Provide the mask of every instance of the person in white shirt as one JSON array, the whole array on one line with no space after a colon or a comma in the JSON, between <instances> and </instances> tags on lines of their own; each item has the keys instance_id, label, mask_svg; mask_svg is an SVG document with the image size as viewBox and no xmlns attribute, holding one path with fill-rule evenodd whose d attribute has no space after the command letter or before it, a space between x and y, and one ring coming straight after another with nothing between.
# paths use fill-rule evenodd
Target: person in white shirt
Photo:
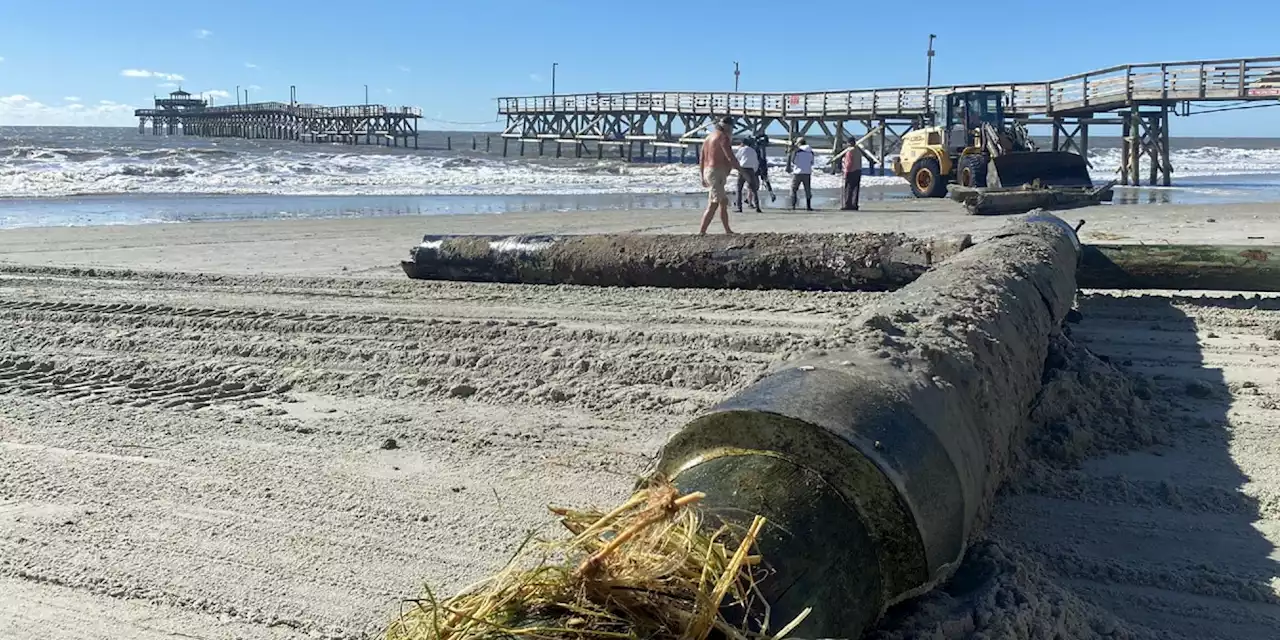
<instances>
[{"instance_id":1,"label":"person in white shirt","mask_svg":"<svg viewBox=\"0 0 1280 640\"><path fill-rule=\"evenodd\" d=\"M812 211L811 177L813 165L815 160L815 153L804 138L800 138L795 141L792 159L792 176L790 196L790 207L793 211L797 205L799 188L803 186L805 193L807 210Z\"/></svg>"},{"instance_id":2,"label":"person in white shirt","mask_svg":"<svg viewBox=\"0 0 1280 640\"><path fill-rule=\"evenodd\" d=\"M757 152L751 145L749 138L743 138L735 149L734 153L742 167L738 171L736 195L736 212L741 213L743 209L743 189L745 185L748 189L747 204L753 207L757 212L761 212L759 201L759 189L760 183L758 173L759 160Z\"/></svg>"}]
</instances>

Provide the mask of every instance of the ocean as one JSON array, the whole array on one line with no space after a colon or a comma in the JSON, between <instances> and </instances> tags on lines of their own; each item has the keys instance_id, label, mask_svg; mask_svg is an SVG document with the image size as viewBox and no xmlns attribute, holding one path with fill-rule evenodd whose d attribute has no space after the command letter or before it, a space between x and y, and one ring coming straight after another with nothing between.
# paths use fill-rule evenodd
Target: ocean
<instances>
[{"instance_id":1,"label":"ocean","mask_svg":"<svg viewBox=\"0 0 1280 640\"><path fill-rule=\"evenodd\" d=\"M126 128L0 127L0 228L286 218L629 209L699 209L705 200L692 164L627 163L618 159L526 157L501 157L502 141L496 134L465 132L423 132L419 150L277 141L154 136ZM1117 188L1116 202L1151 203L1280 202L1280 138L1175 138L1172 142L1175 188ZM1118 139L1094 137L1090 155L1095 181L1115 178L1120 156ZM891 176L868 176L864 200L909 198L902 180ZM836 196L838 176L815 173L816 206ZM775 168L775 190L786 189L786 174Z\"/></svg>"}]
</instances>

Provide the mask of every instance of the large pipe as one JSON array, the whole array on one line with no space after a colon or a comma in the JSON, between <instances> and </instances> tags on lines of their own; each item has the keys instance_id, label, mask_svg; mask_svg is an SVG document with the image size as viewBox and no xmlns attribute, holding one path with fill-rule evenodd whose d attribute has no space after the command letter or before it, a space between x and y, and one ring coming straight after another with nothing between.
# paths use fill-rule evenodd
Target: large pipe
<instances>
[{"instance_id":1,"label":"large pipe","mask_svg":"<svg viewBox=\"0 0 1280 640\"><path fill-rule=\"evenodd\" d=\"M971 245L967 234L922 241L899 234L855 234L753 234L737 236L643 235L515 236L426 236L401 266L410 278L540 284L566 284L692 288L792 289L839 291L896 289L915 279L931 266ZM1142 289L1147 288L1252 291L1280 291L1280 246L1242 245L1086 245L1077 278L1080 286L1087 289Z\"/></svg>"},{"instance_id":2,"label":"large pipe","mask_svg":"<svg viewBox=\"0 0 1280 640\"><path fill-rule=\"evenodd\" d=\"M806 638L857 638L878 619L887 606L931 588L951 575L985 518L1040 385L1049 343L1073 303L1081 247L1072 228L1057 217L1040 213L1011 224L873 304L830 338L825 350L786 364L691 422L664 446L657 471L683 491L702 491L709 511L727 523L745 526L758 513L770 523L757 544L774 573L760 585L775 620L789 620L808 607L813 610L792 636Z\"/></svg>"},{"instance_id":3,"label":"large pipe","mask_svg":"<svg viewBox=\"0 0 1280 640\"><path fill-rule=\"evenodd\" d=\"M1280 246L1237 245L1091 245L1085 247L1078 275L1081 287L1104 289L1186 289L1273 292L1280 292Z\"/></svg>"},{"instance_id":4,"label":"large pipe","mask_svg":"<svg viewBox=\"0 0 1280 640\"><path fill-rule=\"evenodd\" d=\"M923 242L901 234L860 233L844 234L771 234L731 235L650 235L646 234L506 236L426 236L401 266L410 278L540 284L722 288L830 289L833 283L843 290L892 290L909 283L933 265L972 244L968 235Z\"/></svg>"}]
</instances>

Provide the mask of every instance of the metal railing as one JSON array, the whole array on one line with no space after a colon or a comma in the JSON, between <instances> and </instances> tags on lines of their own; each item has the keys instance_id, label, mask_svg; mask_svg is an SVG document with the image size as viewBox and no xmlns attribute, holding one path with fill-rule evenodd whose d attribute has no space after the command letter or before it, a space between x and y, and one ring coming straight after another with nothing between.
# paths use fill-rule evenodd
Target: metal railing
<instances>
[{"instance_id":1,"label":"metal railing","mask_svg":"<svg viewBox=\"0 0 1280 640\"><path fill-rule=\"evenodd\" d=\"M225 116L239 114L250 114L275 113L305 118L340 118L383 117L389 115L398 115L408 117L421 117L421 108L406 106L391 108L381 105L314 106L310 105L293 105L281 102L262 102L236 105L226 105L178 110L152 109L140 109L135 111L135 116L184 116L188 117L209 116Z\"/></svg>"},{"instance_id":2,"label":"metal railing","mask_svg":"<svg viewBox=\"0 0 1280 640\"><path fill-rule=\"evenodd\" d=\"M1141 103L1195 100L1255 100L1280 98L1280 57L1265 57L1123 65L1042 82L996 83L934 87L927 91L931 95L978 89L1005 91L1007 109L1013 115L1036 115L1067 111L1106 111ZM677 114L786 117L860 116L917 116L927 111L925 86L878 89L785 93L681 92L638 92L577 94L498 98L499 115L574 113L638 112Z\"/></svg>"}]
</instances>

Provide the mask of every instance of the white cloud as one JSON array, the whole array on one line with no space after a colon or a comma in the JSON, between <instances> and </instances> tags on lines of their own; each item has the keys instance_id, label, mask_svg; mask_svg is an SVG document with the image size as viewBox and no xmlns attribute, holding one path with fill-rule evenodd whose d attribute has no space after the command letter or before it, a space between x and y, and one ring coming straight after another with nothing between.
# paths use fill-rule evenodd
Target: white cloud
<instances>
[{"instance_id":1,"label":"white cloud","mask_svg":"<svg viewBox=\"0 0 1280 640\"><path fill-rule=\"evenodd\" d=\"M71 103L80 102L81 98L77 96L68 96L63 98L64 101Z\"/></svg>"},{"instance_id":2,"label":"white cloud","mask_svg":"<svg viewBox=\"0 0 1280 640\"><path fill-rule=\"evenodd\" d=\"M183 76L179 74L168 73L139 69L125 69L120 72L120 76L135 78L156 78L174 82L178 82L184 80Z\"/></svg>"},{"instance_id":3,"label":"white cloud","mask_svg":"<svg viewBox=\"0 0 1280 640\"><path fill-rule=\"evenodd\" d=\"M256 85L249 85L246 87L248 90L255 91L261 90L261 86L254 84Z\"/></svg>"},{"instance_id":4,"label":"white cloud","mask_svg":"<svg viewBox=\"0 0 1280 640\"><path fill-rule=\"evenodd\" d=\"M393 92L394 91L390 88L388 88L384 91L388 94L392 94Z\"/></svg>"},{"instance_id":5,"label":"white cloud","mask_svg":"<svg viewBox=\"0 0 1280 640\"><path fill-rule=\"evenodd\" d=\"M244 65L247 68L253 69L257 69L259 65L249 62L245 62Z\"/></svg>"},{"instance_id":6,"label":"white cloud","mask_svg":"<svg viewBox=\"0 0 1280 640\"><path fill-rule=\"evenodd\" d=\"M531 73L529 76L530 80L534 82L542 82L543 79L541 75L536 73Z\"/></svg>"},{"instance_id":7,"label":"white cloud","mask_svg":"<svg viewBox=\"0 0 1280 640\"><path fill-rule=\"evenodd\" d=\"M5 59L3 56L0 56L0 63L3 63Z\"/></svg>"},{"instance_id":8,"label":"white cloud","mask_svg":"<svg viewBox=\"0 0 1280 640\"><path fill-rule=\"evenodd\" d=\"M157 86L161 88L168 88L175 89L180 87L179 83L171 82L164 82L166 83L161 83Z\"/></svg>"},{"instance_id":9,"label":"white cloud","mask_svg":"<svg viewBox=\"0 0 1280 640\"><path fill-rule=\"evenodd\" d=\"M199 29L195 31L195 37L199 39L206 39L213 35L212 31L205 29Z\"/></svg>"},{"instance_id":10,"label":"white cloud","mask_svg":"<svg viewBox=\"0 0 1280 640\"><path fill-rule=\"evenodd\" d=\"M39 126L136 126L136 121L133 116L133 106L103 99L93 106L76 103L63 106L46 105L25 95L17 94L7 96L0 96L0 121L9 124Z\"/></svg>"},{"instance_id":11,"label":"white cloud","mask_svg":"<svg viewBox=\"0 0 1280 640\"><path fill-rule=\"evenodd\" d=\"M409 72L411 71L410 67L403 65L399 65L398 69L403 72ZM2 61L2 58L0 58L0 61Z\"/></svg>"},{"instance_id":12,"label":"white cloud","mask_svg":"<svg viewBox=\"0 0 1280 640\"><path fill-rule=\"evenodd\" d=\"M217 99L225 99L231 97L231 93L225 90L208 90L199 93L206 98Z\"/></svg>"}]
</instances>

